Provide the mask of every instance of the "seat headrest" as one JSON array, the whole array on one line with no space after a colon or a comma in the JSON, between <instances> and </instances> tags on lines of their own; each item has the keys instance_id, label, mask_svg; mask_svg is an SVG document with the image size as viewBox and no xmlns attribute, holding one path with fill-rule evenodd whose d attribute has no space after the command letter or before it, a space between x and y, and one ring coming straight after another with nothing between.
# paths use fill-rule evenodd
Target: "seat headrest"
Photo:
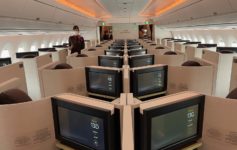
<instances>
[{"instance_id":1,"label":"seat headrest","mask_svg":"<svg viewBox=\"0 0 237 150\"><path fill-rule=\"evenodd\" d=\"M189 61L191 60L185 62L181 65L184 66L202 66L199 62L193 61Z\"/></svg>"},{"instance_id":2,"label":"seat headrest","mask_svg":"<svg viewBox=\"0 0 237 150\"><path fill-rule=\"evenodd\" d=\"M233 99L237 99L237 88L233 89L226 97L226 98Z\"/></svg>"},{"instance_id":3,"label":"seat headrest","mask_svg":"<svg viewBox=\"0 0 237 150\"><path fill-rule=\"evenodd\" d=\"M19 89L10 89L1 93L0 94L0 105L7 104L12 104L25 102L32 101L32 99L24 92Z\"/></svg>"},{"instance_id":4,"label":"seat headrest","mask_svg":"<svg viewBox=\"0 0 237 150\"><path fill-rule=\"evenodd\" d=\"M88 49L88 51L95 51L97 50L93 48L89 48L91 49Z\"/></svg>"},{"instance_id":5,"label":"seat headrest","mask_svg":"<svg viewBox=\"0 0 237 150\"><path fill-rule=\"evenodd\" d=\"M173 51L168 51L163 54L165 55L177 55L177 53Z\"/></svg>"},{"instance_id":6,"label":"seat headrest","mask_svg":"<svg viewBox=\"0 0 237 150\"><path fill-rule=\"evenodd\" d=\"M75 57L88 57L88 55L84 54L79 54Z\"/></svg>"},{"instance_id":7,"label":"seat headrest","mask_svg":"<svg viewBox=\"0 0 237 150\"><path fill-rule=\"evenodd\" d=\"M72 69L72 66L66 63L60 63L62 64L57 64L54 68L55 70L60 69Z\"/></svg>"},{"instance_id":8,"label":"seat headrest","mask_svg":"<svg viewBox=\"0 0 237 150\"><path fill-rule=\"evenodd\" d=\"M233 51L229 50L224 50L220 51L220 53L224 54L228 54L235 53Z\"/></svg>"},{"instance_id":9,"label":"seat headrest","mask_svg":"<svg viewBox=\"0 0 237 150\"><path fill-rule=\"evenodd\" d=\"M163 47L156 47L156 49L166 49Z\"/></svg>"}]
</instances>

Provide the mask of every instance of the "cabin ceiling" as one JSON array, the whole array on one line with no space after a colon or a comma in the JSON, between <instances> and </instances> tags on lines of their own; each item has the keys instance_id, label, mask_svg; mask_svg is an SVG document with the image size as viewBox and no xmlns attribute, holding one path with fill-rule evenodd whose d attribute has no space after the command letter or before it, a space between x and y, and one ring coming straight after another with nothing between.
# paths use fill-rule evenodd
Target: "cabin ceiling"
<instances>
[{"instance_id":1,"label":"cabin ceiling","mask_svg":"<svg viewBox=\"0 0 237 150\"><path fill-rule=\"evenodd\" d=\"M139 15L139 14L144 7L149 1L150 0L99 0L104 6L111 14L112 17L106 20L109 23L131 23L144 22L146 19L146 17L143 17Z\"/></svg>"},{"instance_id":2,"label":"cabin ceiling","mask_svg":"<svg viewBox=\"0 0 237 150\"><path fill-rule=\"evenodd\" d=\"M209 26L222 28L227 26L232 27L237 27L237 0L61 0L63 1L69 1L78 6L82 7L86 10L96 13L96 17L91 17L75 9L59 3L60 0L0 0L0 32L40 32L71 31L72 26L76 24L80 26L81 30L89 30L96 27L98 22L99 21L103 20L109 23L142 23L146 20L152 19L154 23L162 27L169 28L178 28L199 27L205 28ZM184 1L183 3L169 10L168 10L157 16L155 12L168 7L178 1Z\"/></svg>"}]
</instances>

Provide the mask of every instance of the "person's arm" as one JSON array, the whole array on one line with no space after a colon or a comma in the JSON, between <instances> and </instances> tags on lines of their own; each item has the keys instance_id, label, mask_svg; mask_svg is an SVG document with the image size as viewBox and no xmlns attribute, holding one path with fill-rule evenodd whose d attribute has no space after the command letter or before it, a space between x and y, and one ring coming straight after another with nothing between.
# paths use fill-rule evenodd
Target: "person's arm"
<instances>
[{"instance_id":1,"label":"person's arm","mask_svg":"<svg viewBox=\"0 0 237 150\"><path fill-rule=\"evenodd\" d=\"M85 47L85 42L83 36L82 39L82 43L80 44L82 44L81 48L84 49Z\"/></svg>"},{"instance_id":2,"label":"person's arm","mask_svg":"<svg viewBox=\"0 0 237 150\"><path fill-rule=\"evenodd\" d=\"M71 36L69 38L69 49L71 50L72 49L72 45Z\"/></svg>"}]
</instances>

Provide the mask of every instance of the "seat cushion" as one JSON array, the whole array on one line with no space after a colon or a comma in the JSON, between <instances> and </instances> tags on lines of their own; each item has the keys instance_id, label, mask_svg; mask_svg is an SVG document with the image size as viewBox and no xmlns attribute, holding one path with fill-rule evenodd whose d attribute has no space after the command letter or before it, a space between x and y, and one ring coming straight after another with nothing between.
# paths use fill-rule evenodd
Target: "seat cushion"
<instances>
[{"instance_id":1,"label":"seat cushion","mask_svg":"<svg viewBox=\"0 0 237 150\"><path fill-rule=\"evenodd\" d=\"M182 66L200 66L202 65L198 62L194 61L187 61L183 63Z\"/></svg>"},{"instance_id":2,"label":"seat cushion","mask_svg":"<svg viewBox=\"0 0 237 150\"><path fill-rule=\"evenodd\" d=\"M66 63L60 63L62 64L58 64L53 68L57 70L58 69L72 69L72 66Z\"/></svg>"},{"instance_id":3,"label":"seat cushion","mask_svg":"<svg viewBox=\"0 0 237 150\"><path fill-rule=\"evenodd\" d=\"M79 54L75 57L88 57L88 55L84 54Z\"/></svg>"},{"instance_id":4,"label":"seat cushion","mask_svg":"<svg viewBox=\"0 0 237 150\"><path fill-rule=\"evenodd\" d=\"M88 49L88 51L95 51L97 50L93 48L89 48L91 49Z\"/></svg>"},{"instance_id":5,"label":"seat cushion","mask_svg":"<svg viewBox=\"0 0 237 150\"><path fill-rule=\"evenodd\" d=\"M156 49L166 49L163 47L156 47Z\"/></svg>"},{"instance_id":6,"label":"seat cushion","mask_svg":"<svg viewBox=\"0 0 237 150\"><path fill-rule=\"evenodd\" d=\"M32 101L32 99L24 92L19 89L10 89L1 93L0 94L0 105L7 104L21 103L24 102Z\"/></svg>"},{"instance_id":7,"label":"seat cushion","mask_svg":"<svg viewBox=\"0 0 237 150\"><path fill-rule=\"evenodd\" d=\"M226 98L233 99L237 99L237 88L234 89L228 94Z\"/></svg>"},{"instance_id":8,"label":"seat cushion","mask_svg":"<svg viewBox=\"0 0 237 150\"><path fill-rule=\"evenodd\" d=\"M177 55L177 53L173 51L168 51L163 54L165 55Z\"/></svg>"}]
</instances>

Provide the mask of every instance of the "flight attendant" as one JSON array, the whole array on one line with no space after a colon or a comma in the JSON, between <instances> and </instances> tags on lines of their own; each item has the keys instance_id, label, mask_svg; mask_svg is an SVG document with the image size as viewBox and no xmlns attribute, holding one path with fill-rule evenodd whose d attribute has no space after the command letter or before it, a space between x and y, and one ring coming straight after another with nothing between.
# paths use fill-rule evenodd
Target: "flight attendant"
<instances>
[{"instance_id":1,"label":"flight attendant","mask_svg":"<svg viewBox=\"0 0 237 150\"><path fill-rule=\"evenodd\" d=\"M78 26L75 26L73 27L74 35L69 37L69 45L71 52L71 54L77 52L79 54L81 54L81 50L85 48L85 44L84 39L80 34L80 31Z\"/></svg>"}]
</instances>

